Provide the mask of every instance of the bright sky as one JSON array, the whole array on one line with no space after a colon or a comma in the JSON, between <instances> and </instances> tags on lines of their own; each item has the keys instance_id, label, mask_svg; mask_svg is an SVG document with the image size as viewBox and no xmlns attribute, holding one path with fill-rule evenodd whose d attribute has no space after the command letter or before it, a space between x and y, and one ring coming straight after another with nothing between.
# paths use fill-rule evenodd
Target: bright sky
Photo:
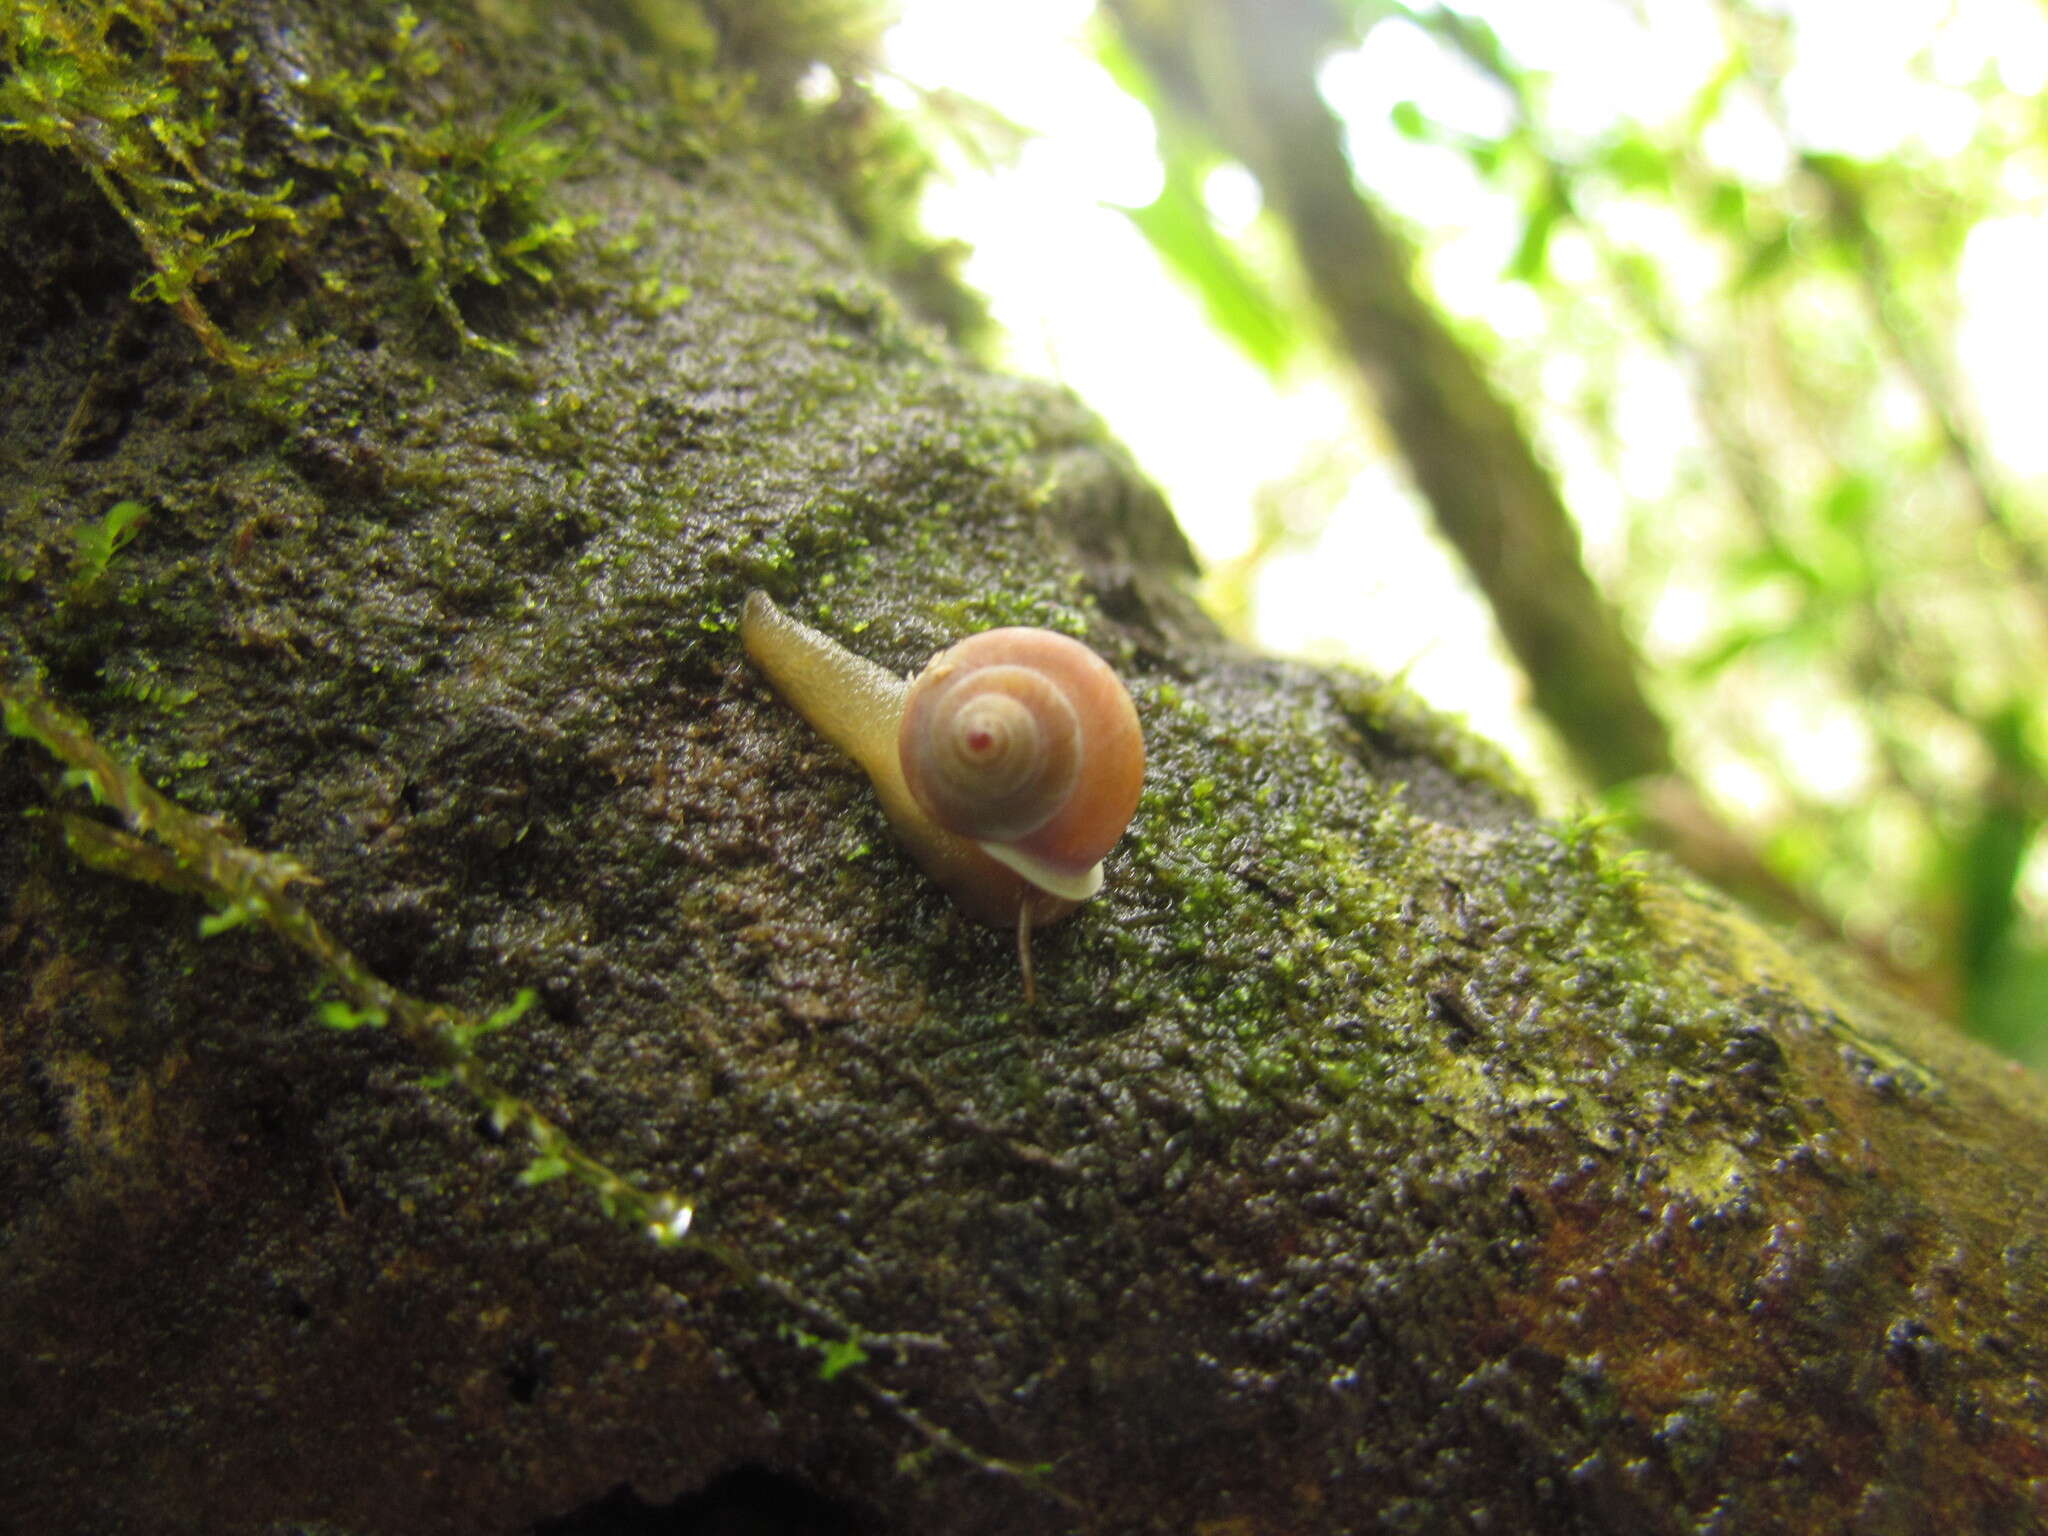
<instances>
[{"instance_id":1,"label":"bright sky","mask_svg":"<svg viewBox=\"0 0 2048 1536\"><path fill-rule=\"evenodd\" d=\"M1091 0L904 0L886 57L900 88L945 88L985 102L1036 133L1013 165L989 174L964 166L929 195L929 227L974 247L966 272L1009 335L1009 366L1065 382L1105 418L1164 490L1207 563L1218 566L1250 547L1257 494L1342 449L1363 466L1315 543L1274 554L1256 577L1251 639L1269 649L1395 673L1542 772L1552 750L1522 706L1522 682L1499 648L1486 609L1434 532L1342 380L1311 376L1279 388L1221 337L1115 206L1149 202L1161 181L1148 118L1093 61L1084 38ZM1962 86L1992 70L2015 92L2048 88L2048 12L2034 0L1888 0L1878 5L1778 0L1798 29L1797 63L1782 84L1792 128L1809 147L1874 157L1910 144L1938 156L1970 134L1978 110ZM1446 304L1511 336L1536 334L1536 297L1500 277L1520 229L1459 155L1402 138L1387 119L1392 102L1413 99L1435 120L1482 133L1499 132L1508 108L1499 90L1412 25L1383 23L1360 50L1331 60L1321 81L1381 199L1432 232L1428 277ZM1469 0L1524 66L1548 75L1551 125L1567 139L1600 135L1619 114L1657 122L1682 109L1724 55L1719 20L1703 0L1659 0L1654 32L1618 0ZM1966 251L1962 362L1977 390L1990 440L2015 474L2048 474L2048 432L2041 431L2037 360L2048 351L2048 307L2038 298L2048 251L2043 219L2013 217L1979 228ZM1618 468L1571 441L1552 445L1596 570L1629 498L1658 495L1690 419L1681 381L1645 367L1623 392L1627 452ZM1737 103L1708 126L1701 145L1711 159L1754 179L1776 177L1788 160L1779 132L1758 110ZM1678 224L1647 209L1627 233L1663 261L1678 292L1711 290L1720 273ZM1257 187L1243 174L1219 176L1207 190L1218 216L1245 221L1256 211ZM1652 622L1683 627L1701 621L1681 589ZM1553 254L1561 269L1591 259L1566 236ZM2048 187L2018 186L2016 199L2048 206ZM1908 66L1929 51L1932 79Z\"/></svg>"}]
</instances>

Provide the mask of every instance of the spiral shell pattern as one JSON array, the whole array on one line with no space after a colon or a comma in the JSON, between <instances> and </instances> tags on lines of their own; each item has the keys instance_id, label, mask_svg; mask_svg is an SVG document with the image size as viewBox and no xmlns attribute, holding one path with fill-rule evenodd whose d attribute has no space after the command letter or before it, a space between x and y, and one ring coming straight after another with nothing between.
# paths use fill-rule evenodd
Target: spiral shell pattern
<instances>
[{"instance_id":1,"label":"spiral shell pattern","mask_svg":"<svg viewBox=\"0 0 2048 1536\"><path fill-rule=\"evenodd\" d=\"M937 656L911 687L897 739L903 774L912 796L936 824L986 846L1026 873L1035 866L1072 879L1090 872L1120 837L1136 808L1143 775L1143 742L1131 697L1113 671L1091 649L1062 635L1039 629L1003 628L970 637Z\"/></svg>"}]
</instances>

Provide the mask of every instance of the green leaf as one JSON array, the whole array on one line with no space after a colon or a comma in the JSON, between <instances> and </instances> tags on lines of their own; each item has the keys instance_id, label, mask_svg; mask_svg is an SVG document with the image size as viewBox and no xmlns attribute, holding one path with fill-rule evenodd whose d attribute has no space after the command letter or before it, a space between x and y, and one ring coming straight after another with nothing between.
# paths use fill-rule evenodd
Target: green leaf
<instances>
[{"instance_id":1,"label":"green leaf","mask_svg":"<svg viewBox=\"0 0 2048 1536\"><path fill-rule=\"evenodd\" d=\"M1753 236L1748 256L1731 283L1732 293L1739 295L1764 285L1781 272L1792 266L1794 251L1789 225L1782 224L1775 230Z\"/></svg>"},{"instance_id":2,"label":"green leaf","mask_svg":"<svg viewBox=\"0 0 2048 1536\"><path fill-rule=\"evenodd\" d=\"M570 1171L570 1164L557 1154L547 1153L534 1158L517 1177L522 1185L535 1186L546 1183L567 1175Z\"/></svg>"},{"instance_id":3,"label":"green leaf","mask_svg":"<svg viewBox=\"0 0 2048 1536\"><path fill-rule=\"evenodd\" d=\"M1703 215L1709 227L1734 240L1746 241L1748 237L1749 196L1746 188L1732 179L1718 179L1713 183L1706 200Z\"/></svg>"},{"instance_id":4,"label":"green leaf","mask_svg":"<svg viewBox=\"0 0 2048 1536\"><path fill-rule=\"evenodd\" d=\"M112 505L100 519L73 530L76 549L76 567L73 580L74 587L89 587L103 576L115 555L133 539L147 515L147 508L139 501L123 500Z\"/></svg>"},{"instance_id":5,"label":"green leaf","mask_svg":"<svg viewBox=\"0 0 2048 1536\"><path fill-rule=\"evenodd\" d=\"M1778 626L1743 625L1730 630L1705 651L1685 662L1681 673L1689 680L1697 683L1709 680L1739 658L1753 650L1768 645L1778 632Z\"/></svg>"},{"instance_id":6,"label":"green leaf","mask_svg":"<svg viewBox=\"0 0 2048 1536\"><path fill-rule=\"evenodd\" d=\"M1639 130L1630 129L1599 147L1594 156L1594 162L1620 185L1628 190L1666 192L1671 186L1671 164L1669 156Z\"/></svg>"},{"instance_id":7,"label":"green leaf","mask_svg":"<svg viewBox=\"0 0 2048 1536\"><path fill-rule=\"evenodd\" d=\"M845 1371L866 1362L869 1358L856 1335L831 1342L792 1324L783 1324L777 1332L799 1346L822 1356L817 1375L821 1380L830 1381Z\"/></svg>"},{"instance_id":8,"label":"green leaf","mask_svg":"<svg viewBox=\"0 0 2048 1536\"><path fill-rule=\"evenodd\" d=\"M197 927L201 938L210 938L244 925L253 920L260 914L247 903L237 902L202 916Z\"/></svg>"},{"instance_id":9,"label":"green leaf","mask_svg":"<svg viewBox=\"0 0 2048 1536\"><path fill-rule=\"evenodd\" d=\"M490 1014L475 1027L474 1033L478 1035L495 1033L510 1026L525 1014L536 1002L538 996L533 989L523 988L518 991L513 1000Z\"/></svg>"},{"instance_id":10,"label":"green leaf","mask_svg":"<svg viewBox=\"0 0 2048 1536\"><path fill-rule=\"evenodd\" d=\"M1612 257L1612 269L1615 281L1641 303L1660 308L1666 301L1664 276L1657 263L1638 250L1620 250Z\"/></svg>"},{"instance_id":11,"label":"green leaf","mask_svg":"<svg viewBox=\"0 0 2048 1536\"><path fill-rule=\"evenodd\" d=\"M869 1357L856 1338L848 1338L825 1346L822 1351L823 1357L817 1372L819 1380L829 1382L845 1371L866 1362Z\"/></svg>"},{"instance_id":12,"label":"green leaf","mask_svg":"<svg viewBox=\"0 0 2048 1536\"><path fill-rule=\"evenodd\" d=\"M1560 199L1554 196L1546 198L1530 210L1525 221L1522 236L1503 274L1510 279L1534 284L1540 282L1546 274L1548 242L1552 233L1565 210Z\"/></svg>"},{"instance_id":13,"label":"green leaf","mask_svg":"<svg viewBox=\"0 0 2048 1536\"><path fill-rule=\"evenodd\" d=\"M510 1002L480 1019L454 1018L448 1025L450 1036L457 1049L466 1053L473 1049L478 1040L508 1028L526 1013L537 1000L533 989L521 989Z\"/></svg>"},{"instance_id":14,"label":"green leaf","mask_svg":"<svg viewBox=\"0 0 2048 1536\"><path fill-rule=\"evenodd\" d=\"M1215 228L1199 190L1198 165L1189 155L1168 153L1166 182L1157 200L1143 207L1121 209L1170 267L1194 290L1213 324L1270 375L1278 374L1299 349L1300 336L1292 315L1231 242Z\"/></svg>"},{"instance_id":15,"label":"green leaf","mask_svg":"<svg viewBox=\"0 0 2048 1536\"><path fill-rule=\"evenodd\" d=\"M1751 62L1744 50L1738 47L1730 50L1715 73L1696 95L1683 125L1683 137L1686 142L1696 142L1721 111L1729 90L1749 76Z\"/></svg>"},{"instance_id":16,"label":"green leaf","mask_svg":"<svg viewBox=\"0 0 2048 1536\"><path fill-rule=\"evenodd\" d=\"M383 1009L374 1007L359 1009L340 999L331 999L322 1003L317 1013L320 1022L327 1027L342 1031L351 1031L362 1027L379 1028L387 1022L387 1016Z\"/></svg>"},{"instance_id":17,"label":"green leaf","mask_svg":"<svg viewBox=\"0 0 2048 1536\"><path fill-rule=\"evenodd\" d=\"M1855 471L1847 471L1838 476L1827 489L1819 504L1820 515L1825 523L1832 528L1849 533L1859 532L1866 527L1878 504L1877 488L1871 477Z\"/></svg>"},{"instance_id":18,"label":"green leaf","mask_svg":"<svg viewBox=\"0 0 2048 1536\"><path fill-rule=\"evenodd\" d=\"M1507 159L1507 145L1502 141L1481 137L1466 136L1460 139L1458 145L1479 174L1489 180L1495 179Z\"/></svg>"},{"instance_id":19,"label":"green leaf","mask_svg":"<svg viewBox=\"0 0 2048 1536\"><path fill-rule=\"evenodd\" d=\"M1741 590L1789 579L1809 592L1818 592L1829 585L1823 573L1812 563L1782 543L1769 543L1749 550L1730 559L1724 569L1734 588Z\"/></svg>"}]
</instances>

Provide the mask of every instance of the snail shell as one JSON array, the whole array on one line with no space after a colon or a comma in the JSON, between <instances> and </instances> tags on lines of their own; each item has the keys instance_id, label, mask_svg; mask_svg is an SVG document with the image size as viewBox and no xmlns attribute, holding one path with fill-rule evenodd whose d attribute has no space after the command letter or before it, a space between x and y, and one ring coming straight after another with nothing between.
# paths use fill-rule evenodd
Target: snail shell
<instances>
[{"instance_id":1,"label":"snail shell","mask_svg":"<svg viewBox=\"0 0 2048 1536\"><path fill-rule=\"evenodd\" d=\"M1011 627L977 634L940 653L910 687L898 734L899 759L910 793L934 823L965 838L1042 890L1076 903L1095 895L1102 883L1101 861L1121 836L1138 804L1145 764L1141 732L1130 696L1112 669L1085 645L1049 630Z\"/></svg>"},{"instance_id":2,"label":"snail shell","mask_svg":"<svg viewBox=\"0 0 2048 1536\"><path fill-rule=\"evenodd\" d=\"M1113 671L1085 645L1049 631L1016 627L983 632L943 652L910 684L783 613L763 592L755 591L742 608L741 637L748 653L788 702L867 772L894 830L928 875L942 885L969 916L994 926L1041 926L1065 915L1102 888L1101 862L1135 812L1143 777L1143 739L1129 694Z\"/></svg>"}]
</instances>

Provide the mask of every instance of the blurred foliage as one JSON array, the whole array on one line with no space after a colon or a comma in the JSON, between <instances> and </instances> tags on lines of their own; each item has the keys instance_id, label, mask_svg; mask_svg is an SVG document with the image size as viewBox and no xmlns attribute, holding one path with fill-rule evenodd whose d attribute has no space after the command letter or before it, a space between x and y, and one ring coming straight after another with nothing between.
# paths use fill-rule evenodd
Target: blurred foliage
<instances>
[{"instance_id":1,"label":"blurred foliage","mask_svg":"<svg viewBox=\"0 0 2048 1536\"><path fill-rule=\"evenodd\" d=\"M1198 296L1211 323L1269 373L1278 374L1299 352L1304 330L1297 305L1276 289L1269 260L1254 260L1244 247L1244 236L1221 229L1203 193L1209 175L1226 161L1214 148L1182 134L1161 133L1158 145L1163 174L1161 190L1151 203L1122 210L1163 259ZM1146 72L1107 32L1098 43L1097 56L1121 88L1143 101L1152 87Z\"/></svg>"},{"instance_id":2,"label":"blurred foliage","mask_svg":"<svg viewBox=\"0 0 2048 1536\"><path fill-rule=\"evenodd\" d=\"M1830 128L1807 81L1831 45L1820 0L1769 7L1744 0L1583 0L1535 22L1514 7L1338 0L1356 48L1428 60L1412 94L1391 94L1348 118L1361 190L1401 211L1389 141L1473 186L1467 227L1406 226L1440 295L1454 291L1443 253L1487 230L1500 246L1494 290L1516 289L1522 304L1446 303L1455 325L1514 394L1571 496L1597 501L1605 518L1591 544L1596 572L1658 669L1649 682L1688 769L1780 873L1975 1031L2023 1058L2048 1063L2048 486L2001 462L1985 433L1994 381L1964 374L1965 260L1984 240L2048 213L2048 102L1994 47L1971 55L1965 29L2029 28L2031 55L2047 52L2040 8L1992 0L1933 6L1896 103L1898 129L1879 153ZM1201 195L1214 153L1182 141L1117 42L1105 34L1102 62L1160 118L1165 190L1132 220L1245 353L1276 373L1324 328L1295 285L1271 277L1272 231L1225 227ZM1614 104L1646 93L1586 91L1582 72L1526 67L1508 41L1547 27L1612 57L1610 70L1659 45L1684 50L1686 89L1631 113Z\"/></svg>"}]
</instances>

